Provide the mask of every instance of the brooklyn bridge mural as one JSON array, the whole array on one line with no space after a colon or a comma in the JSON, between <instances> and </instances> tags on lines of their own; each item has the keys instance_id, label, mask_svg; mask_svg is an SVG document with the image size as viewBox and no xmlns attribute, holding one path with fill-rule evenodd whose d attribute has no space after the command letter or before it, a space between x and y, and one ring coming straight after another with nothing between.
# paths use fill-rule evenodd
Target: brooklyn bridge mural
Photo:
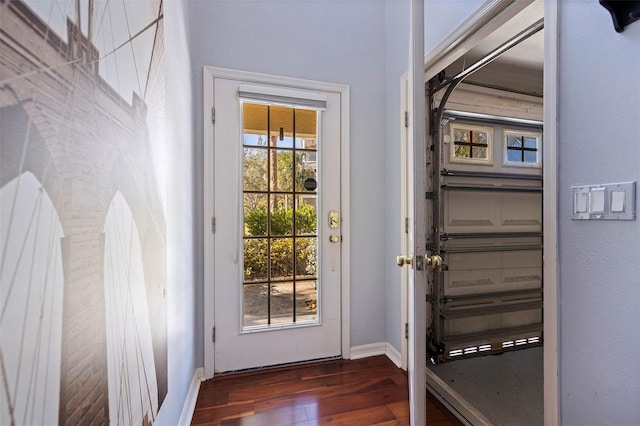
<instances>
[{"instance_id":1,"label":"brooklyn bridge mural","mask_svg":"<svg viewBox=\"0 0 640 426\"><path fill-rule=\"evenodd\" d=\"M161 0L0 0L0 390L0 425L53 424L152 424L167 393L166 226L163 202L163 164L158 159L158 147L164 144L164 100L163 9Z\"/></svg>"}]
</instances>

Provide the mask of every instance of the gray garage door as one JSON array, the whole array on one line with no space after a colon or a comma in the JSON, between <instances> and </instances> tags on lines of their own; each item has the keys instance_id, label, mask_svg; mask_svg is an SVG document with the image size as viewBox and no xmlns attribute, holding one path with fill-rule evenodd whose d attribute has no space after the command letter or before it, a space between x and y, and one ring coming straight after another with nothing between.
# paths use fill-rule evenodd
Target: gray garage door
<instances>
[{"instance_id":1,"label":"gray garage door","mask_svg":"<svg viewBox=\"0 0 640 426\"><path fill-rule=\"evenodd\" d=\"M444 111L437 157L430 164L432 180L428 196L434 226L428 249L434 254L440 254L445 266L433 275L430 283L428 340L429 354L433 361L438 362L542 345L542 302L543 298L542 265L542 122L452 111Z\"/></svg>"}]
</instances>

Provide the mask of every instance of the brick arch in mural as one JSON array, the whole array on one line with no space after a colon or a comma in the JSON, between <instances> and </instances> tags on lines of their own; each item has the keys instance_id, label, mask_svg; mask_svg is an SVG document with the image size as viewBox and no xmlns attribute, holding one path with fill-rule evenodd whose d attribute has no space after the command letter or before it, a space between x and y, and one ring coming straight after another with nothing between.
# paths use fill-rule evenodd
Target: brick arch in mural
<instances>
[{"instance_id":1,"label":"brick arch in mural","mask_svg":"<svg viewBox=\"0 0 640 426\"><path fill-rule=\"evenodd\" d=\"M160 406L168 390L167 376L167 326L166 303L166 246L166 224L159 194L150 157L122 155L114 162L110 175L109 206L120 196L130 210L138 238L141 256L141 261L149 320L149 323L155 326L150 329L153 345L153 354L157 387L157 399Z\"/></svg>"},{"instance_id":2,"label":"brick arch in mural","mask_svg":"<svg viewBox=\"0 0 640 426\"><path fill-rule=\"evenodd\" d=\"M107 214L104 228L105 242L104 268L107 340L108 378L110 419L112 423L148 424L154 420L158 410L158 390L149 311L148 295L146 290L140 236L131 208L119 190L112 200Z\"/></svg>"},{"instance_id":3,"label":"brick arch in mural","mask_svg":"<svg viewBox=\"0 0 640 426\"><path fill-rule=\"evenodd\" d=\"M137 226L152 342L159 409L167 393L166 223L154 168L152 150L146 119L146 104L134 93L130 103L117 94L98 74L95 63L88 61L70 61L81 49L72 48L51 33L44 37L40 31L44 23L19 0L3 4L3 26L9 29L15 25L21 28L10 50L7 43L0 43L0 53L6 63L15 65L4 69L0 89L0 129L1 135L0 186L4 186L25 172L31 173L42 186L58 216L61 227L60 249L64 283L61 324L58 424L109 423L108 355L106 331L105 270L105 223L111 202L118 190L126 201ZM70 41L95 55L87 39L68 22ZM46 65L48 61L69 63L50 71L35 73L30 71ZM10 341L14 336L3 329L3 342ZM39 52L38 58L30 52Z\"/></svg>"},{"instance_id":4,"label":"brick arch in mural","mask_svg":"<svg viewBox=\"0 0 640 426\"><path fill-rule=\"evenodd\" d=\"M0 189L0 236L2 259L0 266L0 327L3 331L1 354L2 372L7 375L2 380L4 398L0 408L0 424L46 424L48 419L57 416L59 404L59 389L61 366L62 305L64 286L60 241L63 236L62 226L52 200L42 184L31 171L25 171L13 179L4 182Z\"/></svg>"}]
</instances>

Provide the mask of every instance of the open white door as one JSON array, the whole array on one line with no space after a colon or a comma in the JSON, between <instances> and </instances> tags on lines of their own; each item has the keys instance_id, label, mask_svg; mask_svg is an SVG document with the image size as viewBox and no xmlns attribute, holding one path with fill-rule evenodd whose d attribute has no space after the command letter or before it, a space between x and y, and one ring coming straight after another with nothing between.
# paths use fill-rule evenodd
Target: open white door
<instances>
[{"instance_id":1,"label":"open white door","mask_svg":"<svg viewBox=\"0 0 640 426\"><path fill-rule=\"evenodd\" d=\"M424 29L424 3L420 0L413 0L411 4L411 21L408 95L410 100L408 113L409 139L407 153L407 162L409 169L407 176L407 212L413 212L412 219L408 219L408 249L413 251L398 258L398 266L410 265L408 285L408 329L409 333L408 360L410 417L411 425L426 425L426 302L426 232L428 228L424 199L426 179L425 122Z\"/></svg>"}]
</instances>

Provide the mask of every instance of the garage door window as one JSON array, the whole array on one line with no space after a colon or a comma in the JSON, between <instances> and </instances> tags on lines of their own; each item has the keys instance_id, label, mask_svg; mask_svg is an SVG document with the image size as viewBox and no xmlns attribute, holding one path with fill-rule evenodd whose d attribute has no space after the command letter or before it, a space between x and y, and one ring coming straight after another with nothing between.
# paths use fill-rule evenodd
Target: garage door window
<instances>
[{"instance_id":1,"label":"garage door window","mask_svg":"<svg viewBox=\"0 0 640 426\"><path fill-rule=\"evenodd\" d=\"M452 162L489 164L487 165L492 165L492 146L493 132L491 128L466 125L455 125L451 127L451 153L450 157Z\"/></svg>"},{"instance_id":2,"label":"garage door window","mask_svg":"<svg viewBox=\"0 0 640 426\"><path fill-rule=\"evenodd\" d=\"M541 167L540 142L541 137L539 133L507 130L505 133L505 164L510 165L537 167Z\"/></svg>"}]
</instances>

